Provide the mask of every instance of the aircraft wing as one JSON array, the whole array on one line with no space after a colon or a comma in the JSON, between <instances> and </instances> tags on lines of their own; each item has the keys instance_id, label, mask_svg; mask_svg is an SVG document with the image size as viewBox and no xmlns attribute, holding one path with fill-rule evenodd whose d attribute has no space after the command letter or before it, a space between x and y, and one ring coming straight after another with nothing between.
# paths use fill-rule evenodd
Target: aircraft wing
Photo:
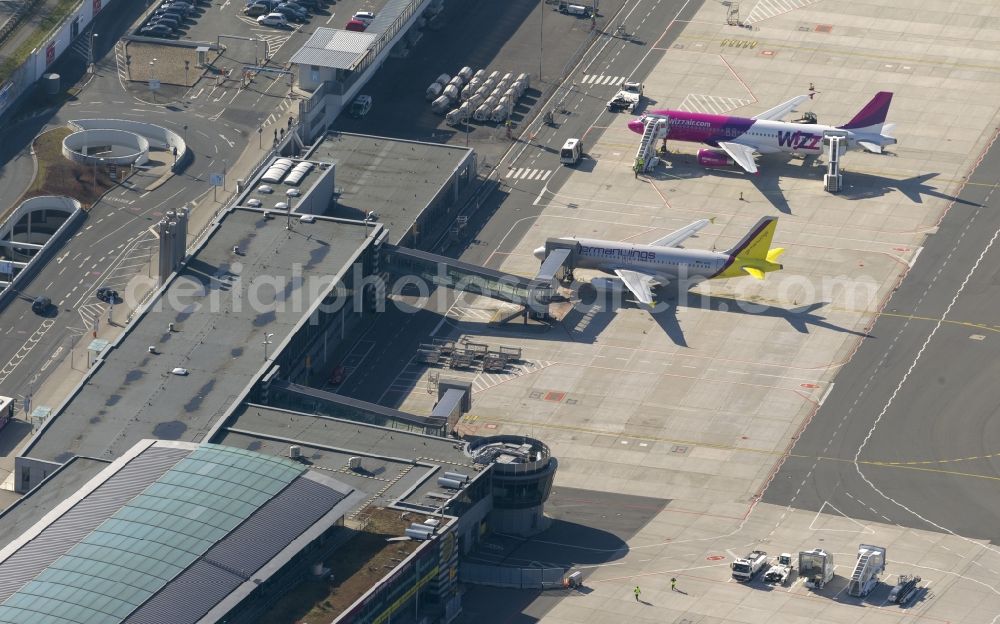
<instances>
[{"instance_id":1,"label":"aircraft wing","mask_svg":"<svg viewBox=\"0 0 1000 624\"><path fill-rule=\"evenodd\" d=\"M651 287L655 279L653 276L630 270L623 270L619 269L614 271L617 276L622 280L625 285L641 303L652 306L653 304L653 299Z\"/></svg>"},{"instance_id":2,"label":"aircraft wing","mask_svg":"<svg viewBox=\"0 0 1000 624\"><path fill-rule=\"evenodd\" d=\"M810 97L807 95L801 95L770 109L751 118L757 120L779 120L795 109L800 104Z\"/></svg>"},{"instance_id":3,"label":"aircraft wing","mask_svg":"<svg viewBox=\"0 0 1000 624\"><path fill-rule=\"evenodd\" d=\"M875 143L867 141L858 141L858 143L862 148L871 153L875 153L880 154L884 152L881 146Z\"/></svg>"},{"instance_id":4,"label":"aircraft wing","mask_svg":"<svg viewBox=\"0 0 1000 624\"><path fill-rule=\"evenodd\" d=\"M713 219L702 219L673 232L658 240L649 244L653 246L672 247L677 247L685 240L711 223Z\"/></svg>"},{"instance_id":5,"label":"aircraft wing","mask_svg":"<svg viewBox=\"0 0 1000 624\"><path fill-rule=\"evenodd\" d=\"M742 144L729 142L720 142L719 147L723 149L733 160L737 164L749 173L757 173L758 170L754 160L754 148Z\"/></svg>"}]
</instances>

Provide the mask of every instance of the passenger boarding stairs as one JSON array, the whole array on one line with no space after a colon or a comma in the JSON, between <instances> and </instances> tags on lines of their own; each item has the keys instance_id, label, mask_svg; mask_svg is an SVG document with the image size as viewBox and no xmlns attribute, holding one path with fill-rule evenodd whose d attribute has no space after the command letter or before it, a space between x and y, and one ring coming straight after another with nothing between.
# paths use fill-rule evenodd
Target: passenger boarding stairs
<instances>
[{"instance_id":1,"label":"passenger boarding stairs","mask_svg":"<svg viewBox=\"0 0 1000 624\"><path fill-rule=\"evenodd\" d=\"M848 592L851 596L860 597L867 596L879 582L879 576L885 569L886 549L883 547L861 544L858 551L858 557L854 571L848 585Z\"/></svg>"},{"instance_id":2,"label":"passenger boarding stairs","mask_svg":"<svg viewBox=\"0 0 1000 624\"><path fill-rule=\"evenodd\" d=\"M663 117L646 116L643 121L644 125L644 132L636 156L636 165L642 163L641 173L645 173L655 167L659 159L656 153L656 140L665 137L667 127L669 123L669 118Z\"/></svg>"}]
</instances>

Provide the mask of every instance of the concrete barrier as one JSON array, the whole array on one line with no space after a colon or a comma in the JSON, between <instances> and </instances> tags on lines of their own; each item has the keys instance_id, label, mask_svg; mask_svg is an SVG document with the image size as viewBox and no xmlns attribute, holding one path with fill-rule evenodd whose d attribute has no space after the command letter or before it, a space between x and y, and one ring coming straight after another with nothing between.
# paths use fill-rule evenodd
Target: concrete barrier
<instances>
[{"instance_id":1,"label":"concrete barrier","mask_svg":"<svg viewBox=\"0 0 1000 624\"><path fill-rule=\"evenodd\" d=\"M69 122L71 126L84 130L110 129L130 132L145 138L148 142L149 146L170 151L177 150L177 159L171 168L174 173L182 171L190 162L193 157L182 136L173 131L158 125L138 121L114 119L79 119Z\"/></svg>"},{"instance_id":2,"label":"concrete barrier","mask_svg":"<svg viewBox=\"0 0 1000 624\"><path fill-rule=\"evenodd\" d=\"M148 161L150 144L148 139L134 132L110 128L81 130L68 135L63 141L62 148L63 157L84 165L104 164L127 165L142 165ZM90 155L85 152L89 147L107 147L112 149L107 155Z\"/></svg>"},{"instance_id":3,"label":"concrete barrier","mask_svg":"<svg viewBox=\"0 0 1000 624\"><path fill-rule=\"evenodd\" d=\"M72 198L61 196L41 196L28 199L21 204L0 227L0 237L5 236L27 213L43 210L59 210L67 212L69 216L66 220L33 257L14 279L10 285L0 292L0 311L10 304L30 282L55 253L70 237L85 217L86 213L82 210L80 202Z\"/></svg>"}]
</instances>

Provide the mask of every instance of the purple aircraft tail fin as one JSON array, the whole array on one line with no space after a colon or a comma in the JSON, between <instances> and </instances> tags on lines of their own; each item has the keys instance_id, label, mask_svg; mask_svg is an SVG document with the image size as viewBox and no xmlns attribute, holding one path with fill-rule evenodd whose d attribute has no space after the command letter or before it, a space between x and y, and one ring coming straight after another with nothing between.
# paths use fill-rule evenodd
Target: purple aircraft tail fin
<instances>
[{"instance_id":1,"label":"purple aircraft tail fin","mask_svg":"<svg viewBox=\"0 0 1000 624\"><path fill-rule=\"evenodd\" d=\"M884 91L876 94L870 102L848 123L838 127L844 130L851 130L865 128L882 125L886 120L893 93Z\"/></svg>"}]
</instances>

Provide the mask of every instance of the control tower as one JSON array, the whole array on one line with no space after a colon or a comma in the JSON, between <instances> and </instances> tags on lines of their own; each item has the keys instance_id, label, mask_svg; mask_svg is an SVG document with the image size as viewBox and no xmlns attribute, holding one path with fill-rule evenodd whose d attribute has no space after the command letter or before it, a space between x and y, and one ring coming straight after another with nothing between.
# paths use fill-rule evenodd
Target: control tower
<instances>
[{"instance_id":1,"label":"control tower","mask_svg":"<svg viewBox=\"0 0 1000 624\"><path fill-rule=\"evenodd\" d=\"M544 503L549 496L558 463L544 443L532 438L510 435L502 435L479 439L469 444L468 451L475 463L486 466L492 465L489 476L491 492L493 497L493 508L488 517L493 531L526 536L540 532L547 528L548 523L543 514Z\"/></svg>"}]
</instances>

